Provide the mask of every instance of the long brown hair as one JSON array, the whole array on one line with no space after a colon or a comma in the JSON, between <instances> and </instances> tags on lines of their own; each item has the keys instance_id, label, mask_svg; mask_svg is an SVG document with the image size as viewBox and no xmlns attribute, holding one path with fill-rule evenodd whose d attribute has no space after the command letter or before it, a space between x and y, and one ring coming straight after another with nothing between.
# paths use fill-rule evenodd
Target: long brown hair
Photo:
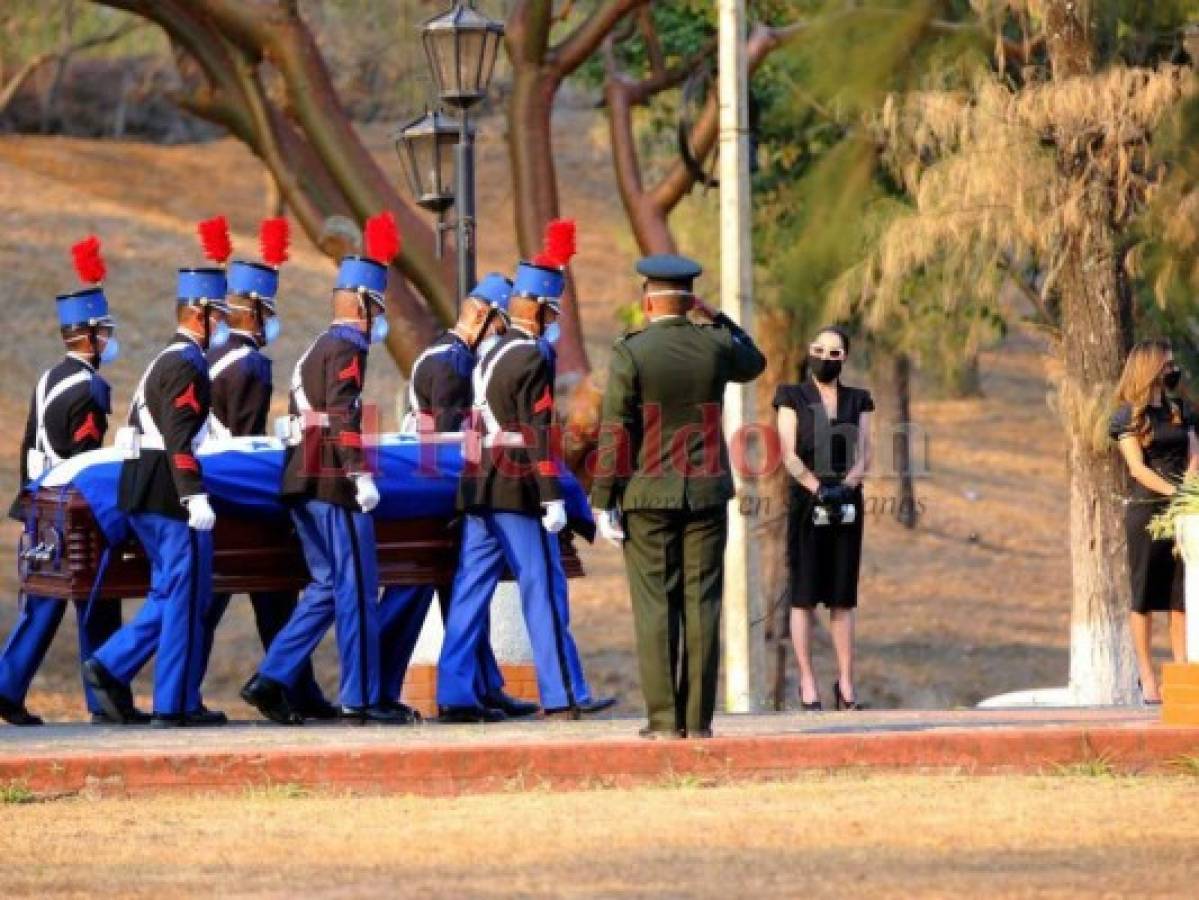
<instances>
[{"instance_id":1,"label":"long brown hair","mask_svg":"<svg viewBox=\"0 0 1199 900\"><path fill-rule=\"evenodd\" d=\"M1171 352L1170 343L1162 339L1148 339L1135 343L1127 358L1116 391L1116 402L1129 405L1131 412L1131 429L1143 446L1150 440L1151 425L1145 414L1156 390L1164 390L1162 386L1162 376Z\"/></svg>"}]
</instances>

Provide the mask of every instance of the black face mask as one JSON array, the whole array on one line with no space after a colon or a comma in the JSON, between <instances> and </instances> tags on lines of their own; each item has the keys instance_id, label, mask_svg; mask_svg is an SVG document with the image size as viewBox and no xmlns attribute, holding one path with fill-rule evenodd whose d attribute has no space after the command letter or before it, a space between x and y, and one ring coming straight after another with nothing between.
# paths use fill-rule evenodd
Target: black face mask
<instances>
[{"instance_id":1,"label":"black face mask","mask_svg":"<svg viewBox=\"0 0 1199 900\"><path fill-rule=\"evenodd\" d=\"M823 359L813 359L811 362L811 371L816 380L822 383L827 384L833 382L840 376L843 364L841 360Z\"/></svg>"},{"instance_id":2,"label":"black face mask","mask_svg":"<svg viewBox=\"0 0 1199 900\"><path fill-rule=\"evenodd\" d=\"M1167 390L1175 390L1179 385L1182 378L1182 374L1181 370L1175 368L1164 373L1162 380L1163 384Z\"/></svg>"}]
</instances>

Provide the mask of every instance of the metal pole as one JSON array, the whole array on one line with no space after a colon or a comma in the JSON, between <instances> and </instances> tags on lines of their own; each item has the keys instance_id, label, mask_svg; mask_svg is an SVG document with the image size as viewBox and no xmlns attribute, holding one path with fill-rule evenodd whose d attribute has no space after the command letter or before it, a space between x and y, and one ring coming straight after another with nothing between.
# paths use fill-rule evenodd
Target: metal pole
<instances>
[{"instance_id":1,"label":"metal pole","mask_svg":"<svg viewBox=\"0 0 1199 900\"><path fill-rule=\"evenodd\" d=\"M457 241L457 298L459 305L474 286L476 278L475 211L475 181L473 136L470 129L468 112L464 107L460 117L460 132L455 154L456 171Z\"/></svg>"},{"instance_id":2,"label":"metal pole","mask_svg":"<svg viewBox=\"0 0 1199 900\"><path fill-rule=\"evenodd\" d=\"M752 312L752 271L749 173L748 74L745 52L746 0L718 0L719 171L721 239L721 309L727 315L748 328ZM763 707L765 691L765 618L755 576L754 548L750 540L750 521L744 510L753 510L754 503L733 501L730 508L728 540L724 563L724 656L727 711L752 712ZM751 389L731 384L726 394L724 428L729 437L753 419ZM746 501L741 473L733 472L740 500Z\"/></svg>"}]
</instances>

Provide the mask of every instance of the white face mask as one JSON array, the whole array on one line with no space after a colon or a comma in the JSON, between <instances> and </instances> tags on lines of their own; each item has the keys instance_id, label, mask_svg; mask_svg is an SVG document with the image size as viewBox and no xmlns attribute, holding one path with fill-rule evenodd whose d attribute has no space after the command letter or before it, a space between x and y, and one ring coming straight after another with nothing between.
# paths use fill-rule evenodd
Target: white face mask
<instances>
[{"instance_id":1,"label":"white face mask","mask_svg":"<svg viewBox=\"0 0 1199 900\"><path fill-rule=\"evenodd\" d=\"M230 327L227 322L222 320L216 323L212 328L209 343L209 347L214 349L222 347L228 342L231 331Z\"/></svg>"},{"instance_id":2,"label":"white face mask","mask_svg":"<svg viewBox=\"0 0 1199 900\"><path fill-rule=\"evenodd\" d=\"M554 321L546 326L542 334L542 338L551 345L556 345L561 337L561 328L558 322Z\"/></svg>"},{"instance_id":3,"label":"white face mask","mask_svg":"<svg viewBox=\"0 0 1199 900\"><path fill-rule=\"evenodd\" d=\"M281 324L277 316L271 316L265 320L263 327L264 343L270 344L277 340L281 331Z\"/></svg>"}]
</instances>

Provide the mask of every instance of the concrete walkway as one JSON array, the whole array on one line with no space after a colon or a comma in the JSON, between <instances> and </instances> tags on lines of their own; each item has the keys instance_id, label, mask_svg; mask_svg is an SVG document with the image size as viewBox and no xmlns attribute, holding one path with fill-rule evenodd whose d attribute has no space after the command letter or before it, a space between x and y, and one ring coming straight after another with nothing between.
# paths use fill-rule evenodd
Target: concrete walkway
<instances>
[{"instance_id":1,"label":"concrete walkway","mask_svg":"<svg viewBox=\"0 0 1199 900\"><path fill-rule=\"evenodd\" d=\"M1199 729L1163 726L1156 711L1121 709L909 711L807 714L795 713L717 717L714 740L647 741L637 738L638 719L604 719L575 722L520 721L486 726L450 726L433 723L408 728L320 725L286 728L260 722L233 724L224 728L172 730L61 725L29 729L0 727L0 785L15 783L45 794L229 793L273 784L334 791L435 794L527 789L619 786L684 778L706 780L782 778L813 770L934 770L979 773L1055 771L1073 766L1124 772L1163 771L1182 765L1199 765Z\"/></svg>"}]
</instances>

